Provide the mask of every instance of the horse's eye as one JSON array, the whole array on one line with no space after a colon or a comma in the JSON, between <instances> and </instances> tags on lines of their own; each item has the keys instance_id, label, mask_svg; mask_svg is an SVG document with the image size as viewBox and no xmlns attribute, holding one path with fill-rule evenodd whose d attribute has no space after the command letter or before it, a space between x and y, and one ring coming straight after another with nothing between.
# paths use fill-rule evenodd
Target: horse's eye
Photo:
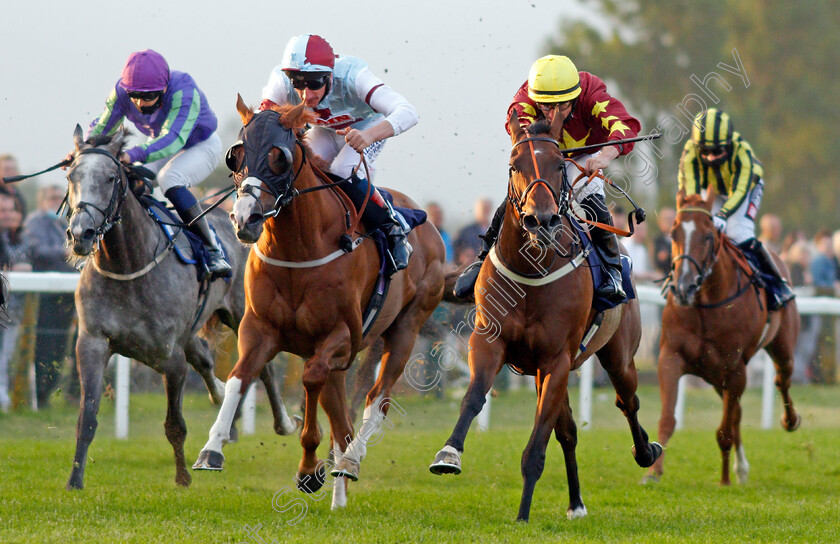
<instances>
[{"instance_id":1,"label":"horse's eye","mask_svg":"<svg viewBox=\"0 0 840 544\"><path fill-rule=\"evenodd\" d=\"M275 175L284 175L291 169L293 161L293 157L288 148L281 146L274 146L269 155L269 166Z\"/></svg>"},{"instance_id":2,"label":"horse's eye","mask_svg":"<svg viewBox=\"0 0 840 544\"><path fill-rule=\"evenodd\" d=\"M226 153L225 158L225 163L228 168L232 171L236 171L237 166L240 161L242 153L238 152L242 149L243 145L241 140L230 147Z\"/></svg>"}]
</instances>

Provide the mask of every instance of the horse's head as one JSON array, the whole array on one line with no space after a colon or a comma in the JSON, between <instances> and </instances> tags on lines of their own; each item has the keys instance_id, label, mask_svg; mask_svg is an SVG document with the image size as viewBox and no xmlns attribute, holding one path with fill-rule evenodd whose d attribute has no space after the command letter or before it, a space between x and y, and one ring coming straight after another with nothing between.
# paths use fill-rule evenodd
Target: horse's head
<instances>
[{"instance_id":1,"label":"horse's head","mask_svg":"<svg viewBox=\"0 0 840 544\"><path fill-rule=\"evenodd\" d=\"M119 218L119 212L128 190L128 183L125 171L118 158L126 139L127 129L121 128L111 135L96 135L86 142L83 139L81 126L77 125L74 132L75 156L67 175L69 186L67 203L70 215L67 237L74 254L81 256L89 255L94 249L98 241L113 225Z\"/></svg>"},{"instance_id":2,"label":"horse's head","mask_svg":"<svg viewBox=\"0 0 840 544\"><path fill-rule=\"evenodd\" d=\"M692 304L698 291L707 277L711 275L716 258L716 249L719 245L717 232L713 224L711 209L715 194L711 192L705 201L700 195L691 195L686 197L682 189L677 196L677 211L675 223L671 231L672 245L672 271L673 279L671 288L678 303L685 306Z\"/></svg>"},{"instance_id":3,"label":"horse's head","mask_svg":"<svg viewBox=\"0 0 840 544\"><path fill-rule=\"evenodd\" d=\"M562 116L555 116L554 122L550 125L544 122L537 123L526 129L521 128L515 112L510 119L511 136L513 147L511 153L508 198L514 208L518 221L527 234L531 242L544 248L552 244L555 232L561 225L561 216L567 211L568 199L564 184L565 163L557 142L562 130Z\"/></svg>"},{"instance_id":4,"label":"horse's head","mask_svg":"<svg viewBox=\"0 0 840 544\"><path fill-rule=\"evenodd\" d=\"M272 217L295 196L294 183L296 175L294 167L297 150L295 131L314 119L313 114L304 110L304 103L294 107L280 107L255 113L246 106L242 98L238 95L237 108L244 125L240 133L239 139L226 153L226 163L233 173L238 197L230 217L238 237L242 241L248 243L256 242L262 232L264 222L268 217Z\"/></svg>"}]
</instances>

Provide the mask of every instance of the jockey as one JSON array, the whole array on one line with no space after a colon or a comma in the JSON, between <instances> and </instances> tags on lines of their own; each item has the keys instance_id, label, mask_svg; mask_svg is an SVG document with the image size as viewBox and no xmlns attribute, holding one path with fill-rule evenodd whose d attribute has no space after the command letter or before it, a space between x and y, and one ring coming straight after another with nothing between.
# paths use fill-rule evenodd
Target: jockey
<instances>
[{"instance_id":1,"label":"jockey","mask_svg":"<svg viewBox=\"0 0 840 544\"><path fill-rule=\"evenodd\" d=\"M728 115L714 107L698 114L694 120L691 137L686 143L680 160L678 183L679 190L684 190L686 195L702 193L713 182L719 194L713 206L713 222L718 231L727 235L744 251L753 254L759 262L763 272L777 279L780 286L780 293L769 302L771 311L780 308L794 297L771 255L755 236L755 221L763 194L762 165L755 156L750 145L735 131Z\"/></svg>"},{"instance_id":2,"label":"jockey","mask_svg":"<svg viewBox=\"0 0 840 544\"><path fill-rule=\"evenodd\" d=\"M369 190L370 197L363 213L363 219L369 226L382 229L388 236L396 270L405 269L413 249L406 238L410 227L363 174L363 168L354 171L363 152L368 168L368 176L372 178L375 171L375 161L387 138L398 135L414 126L418 120L415 109L404 97L393 90L372 74L365 62L355 57L338 57L325 39L317 35L305 34L291 39L287 45L281 64L274 69L262 93L261 111L276 105L306 103L319 117L307 132L305 138L314 153L329 162L331 173L350 181L339 186L360 209Z\"/></svg>"},{"instance_id":3,"label":"jockey","mask_svg":"<svg viewBox=\"0 0 840 544\"><path fill-rule=\"evenodd\" d=\"M132 121L141 133L148 136L148 140L121 153L119 159L125 163L142 163L155 173L158 185L184 222L188 224L202 213L202 208L188 188L198 184L211 174L220 161L222 150L221 138L216 134L217 120L204 95L190 75L184 72L170 71L167 61L158 53L150 49L130 54L120 78L107 100L105 110L91 125L88 136L114 133L125 118ZM231 269L204 216L187 228L201 238L209 257L208 268L213 277L230 276Z\"/></svg>"},{"instance_id":4,"label":"jockey","mask_svg":"<svg viewBox=\"0 0 840 544\"><path fill-rule=\"evenodd\" d=\"M517 91L508 109L506 128L510 134L510 117L515 110L521 126L526 127L542 119L551 122L557 114L564 120L562 138L558 143L561 149L565 149L635 137L640 129L640 123L628 113L622 103L608 93L605 84L600 78L584 71L579 71L567 56L549 55L536 60L531 67L528 80ZM596 295L615 303L627 300L622 285L620 252L616 235L603 229L595 227L590 229L591 237L605 264L607 273L602 282L596 289ZM507 198L498 209L484 237L484 248L479 255L479 261L470 265L456 282L455 295L465 299L473 290L481 264L498 236L507 203ZM590 220L612 225L612 218L605 201L604 184L602 179L594 178L590 183L575 192L574 199ZM585 174L590 175L607 167L612 160L631 151L634 145L625 143L602 148L593 154L577 153L572 156L583 168ZM582 172L571 162L566 162L566 176L571 183Z\"/></svg>"}]
</instances>

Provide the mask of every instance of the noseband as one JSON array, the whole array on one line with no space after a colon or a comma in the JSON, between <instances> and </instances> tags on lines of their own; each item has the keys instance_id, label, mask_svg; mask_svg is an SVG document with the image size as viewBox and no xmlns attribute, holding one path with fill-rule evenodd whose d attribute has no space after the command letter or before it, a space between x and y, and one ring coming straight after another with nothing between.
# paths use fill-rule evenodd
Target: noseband
<instances>
[{"instance_id":1,"label":"noseband","mask_svg":"<svg viewBox=\"0 0 840 544\"><path fill-rule=\"evenodd\" d=\"M712 245L707 250L702 265L695 259L691 256L685 253L679 255L673 258L671 262L672 271L676 270L677 263L682 260L687 260L696 268L698 275L694 282L688 285L698 290L703 282L712 274L713 266L717 260L718 254L723 245L722 243L718 243L715 248L714 238L713 234L711 240L707 239L707 246L710 240ZM676 213L687 212L700 212L712 218L712 214L704 208L691 207L679 209ZM671 288L673 291L674 287L671 283Z\"/></svg>"},{"instance_id":2,"label":"noseband","mask_svg":"<svg viewBox=\"0 0 840 544\"><path fill-rule=\"evenodd\" d=\"M539 169L536 158L533 142L538 141L550 142L559 147L558 142L552 138L541 136L530 136L519 141L513 145L514 149L518 146L527 142L529 146L532 160L537 178L531 181L522 193L518 194L512 182L512 175L509 179L508 200L512 205L515 211L519 223L524 227L523 221L524 215L523 207L530 192L539 186L545 187L551 194L554 204L557 206L559 215L564 215L568 212L569 203L567 187L568 183L566 176L565 168L562 169L562 191L560 195L553 189L546 179L542 178Z\"/></svg>"},{"instance_id":3,"label":"noseband","mask_svg":"<svg viewBox=\"0 0 840 544\"><path fill-rule=\"evenodd\" d=\"M82 211L86 212L93 220L93 215L89 209L97 210L102 216L102 221L95 229L95 238L97 242L120 220L119 212L128 192L127 166L120 162L116 156L108 150L100 148L87 148L79 151L74 162L83 154L99 154L108 157L117 167L118 176L115 180L111 197L107 206L104 210L89 202L81 201L69 212L69 218Z\"/></svg>"}]
</instances>

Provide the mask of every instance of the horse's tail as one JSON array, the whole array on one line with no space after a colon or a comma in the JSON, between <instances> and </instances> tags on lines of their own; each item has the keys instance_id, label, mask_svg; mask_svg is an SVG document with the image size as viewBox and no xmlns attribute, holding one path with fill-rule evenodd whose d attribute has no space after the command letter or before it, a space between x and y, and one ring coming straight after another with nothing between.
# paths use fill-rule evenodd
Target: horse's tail
<instances>
[{"instance_id":1,"label":"horse's tail","mask_svg":"<svg viewBox=\"0 0 840 544\"><path fill-rule=\"evenodd\" d=\"M475 302L474 296L471 296L467 299L463 299L457 298L454 294L454 287L458 278L468 265L466 264L460 266L449 263L445 265L444 275L445 281L444 288L443 301L458 304L474 304Z\"/></svg>"}]
</instances>

